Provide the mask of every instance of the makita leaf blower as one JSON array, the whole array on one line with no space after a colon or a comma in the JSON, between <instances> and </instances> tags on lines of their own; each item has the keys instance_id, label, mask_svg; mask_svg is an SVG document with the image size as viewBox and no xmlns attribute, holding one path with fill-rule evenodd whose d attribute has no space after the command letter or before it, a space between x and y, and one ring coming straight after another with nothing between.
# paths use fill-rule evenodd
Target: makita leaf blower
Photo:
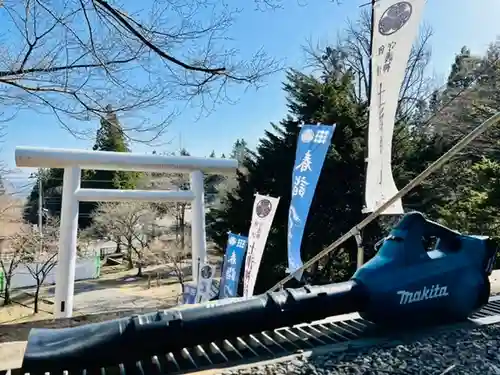
<instances>
[{"instance_id":1,"label":"makita leaf blower","mask_svg":"<svg viewBox=\"0 0 500 375\"><path fill-rule=\"evenodd\" d=\"M363 318L381 325L386 325L401 322L422 323L465 319L488 301L490 289L488 276L492 269L497 249L487 237L467 236L427 220L419 213L412 213L404 216L384 240L376 256L357 271L348 282L319 286L311 286L268 293L250 298L213 302L180 311L176 309L65 329L34 329L30 332L22 370L32 373L84 369L97 369L122 363L128 363L218 340L321 319L331 316L358 311ZM438 240L432 250L427 250L424 245L431 238Z\"/></svg>"}]
</instances>

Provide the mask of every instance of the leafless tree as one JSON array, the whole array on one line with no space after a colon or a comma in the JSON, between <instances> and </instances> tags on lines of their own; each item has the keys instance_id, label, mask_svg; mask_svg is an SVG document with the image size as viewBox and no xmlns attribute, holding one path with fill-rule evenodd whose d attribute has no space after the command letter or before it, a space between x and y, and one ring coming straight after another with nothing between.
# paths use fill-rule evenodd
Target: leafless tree
<instances>
[{"instance_id":1,"label":"leafless tree","mask_svg":"<svg viewBox=\"0 0 500 375\"><path fill-rule=\"evenodd\" d=\"M23 206L22 200L15 198L15 192L9 192L6 187L4 187L1 178L2 175L0 171L0 237L5 236L5 227L10 223L15 224L19 224L21 217L21 213Z\"/></svg>"},{"instance_id":2,"label":"leafless tree","mask_svg":"<svg viewBox=\"0 0 500 375\"><path fill-rule=\"evenodd\" d=\"M14 197L3 188L0 192L0 271L2 271L4 276L4 304L10 304L10 292L12 276L22 260L25 248L28 244L29 237L25 235L26 226L22 224L22 202Z\"/></svg>"},{"instance_id":3,"label":"leafless tree","mask_svg":"<svg viewBox=\"0 0 500 375\"><path fill-rule=\"evenodd\" d=\"M151 244L155 238L154 234L155 220L155 215L150 215L148 219L146 219L143 225L141 230L134 232L134 238L132 242L126 246L128 246L131 248L135 255L136 260L136 264L138 271L136 275L140 277L143 276L143 268L146 264L146 252L151 251Z\"/></svg>"},{"instance_id":4,"label":"leafless tree","mask_svg":"<svg viewBox=\"0 0 500 375\"><path fill-rule=\"evenodd\" d=\"M285 5L287 2L284 0L255 0L256 7L257 9L262 11L282 9ZM306 6L311 5L312 2L307 0L296 0L297 4L301 6ZM343 1L339 0L327 0L325 1L329 1L334 4L341 5Z\"/></svg>"},{"instance_id":5,"label":"leafless tree","mask_svg":"<svg viewBox=\"0 0 500 375\"><path fill-rule=\"evenodd\" d=\"M180 286L180 290L184 291L184 285L186 280L185 269L189 266L186 262L186 255L182 248L170 241L160 241L157 246L152 247L150 254L154 263L164 265L169 275L173 275L177 280ZM182 296L182 292L178 297L178 298Z\"/></svg>"},{"instance_id":6,"label":"leafless tree","mask_svg":"<svg viewBox=\"0 0 500 375\"><path fill-rule=\"evenodd\" d=\"M120 253L122 249L122 238L116 235L114 231L110 232L103 222L99 222L85 229L83 235L88 238L89 237L95 239L105 240L106 241L113 242L116 244L115 253Z\"/></svg>"},{"instance_id":7,"label":"leafless tree","mask_svg":"<svg viewBox=\"0 0 500 375\"><path fill-rule=\"evenodd\" d=\"M151 230L154 222L157 215L151 205L143 202L123 202L119 203L100 203L93 214L93 225L101 232L107 231L113 238L118 239L125 246L126 252L126 258L129 269L134 268L134 264L138 269L138 276L142 276L143 256L145 250L149 248L149 244L154 238L151 234Z\"/></svg>"},{"instance_id":8,"label":"leafless tree","mask_svg":"<svg viewBox=\"0 0 500 375\"><path fill-rule=\"evenodd\" d=\"M93 255L94 250L92 248L92 244L94 240L94 233L88 228L82 230L78 229L78 235L77 254L82 257L86 257L90 255Z\"/></svg>"},{"instance_id":9,"label":"leafless tree","mask_svg":"<svg viewBox=\"0 0 500 375\"><path fill-rule=\"evenodd\" d=\"M186 245L186 234L187 228L186 213L191 207L190 203L184 202L177 202L173 203L167 203L162 206L168 211L168 215L175 219L175 230L176 242L179 248L184 252ZM187 190L189 187L189 179L187 175L183 174L168 174L159 181L161 187L173 190Z\"/></svg>"},{"instance_id":10,"label":"leafless tree","mask_svg":"<svg viewBox=\"0 0 500 375\"><path fill-rule=\"evenodd\" d=\"M257 85L268 75L280 69L280 64L260 49L248 60L238 60L238 49L231 48L226 33L236 19L238 9L220 0L153 0L150 7L142 10L133 2L123 6L117 1L97 0L57 0L49 2L38 0L4 0L0 11L3 15L2 38L0 65L0 103L3 121L12 118L18 111L28 109L50 114L56 117L62 126L78 136L87 136L91 130L84 125L76 126L67 121L72 118L87 120L96 116L102 117L106 113L105 105L110 104L118 114L134 110L139 115L143 109L162 106L170 110L162 121L133 123L129 120L124 130L129 134L141 134L140 141L148 133L151 139L161 134L176 111L188 100L209 110L213 104L227 99L225 90L228 84Z\"/></svg>"},{"instance_id":11,"label":"leafless tree","mask_svg":"<svg viewBox=\"0 0 500 375\"><path fill-rule=\"evenodd\" d=\"M57 263L59 232L60 224L58 218L49 218L43 228L42 236L38 231L25 232L31 236L30 242L32 245L27 248L28 251L24 254L23 259L25 265L36 284L36 288L34 298L34 313L38 313L38 308L40 289L50 272L53 270Z\"/></svg>"},{"instance_id":12,"label":"leafless tree","mask_svg":"<svg viewBox=\"0 0 500 375\"><path fill-rule=\"evenodd\" d=\"M7 239L8 243L1 246L0 251L0 265L3 276L4 283L3 287L4 299L3 305L7 305L11 303L11 283L14 272L22 262L26 253L26 249L33 246L32 240L32 236L28 234L23 230Z\"/></svg>"},{"instance_id":13,"label":"leafless tree","mask_svg":"<svg viewBox=\"0 0 500 375\"><path fill-rule=\"evenodd\" d=\"M359 103L366 102L370 86L371 27L371 12L364 8L355 22L349 20L347 26L339 36L335 46L310 43L304 47L307 58L307 66L315 71L320 71L324 78L335 77L349 72L356 83L353 87L353 96ZM432 79L428 78L426 69L430 61L430 39L432 35L432 29L428 27L422 27L418 38L412 48L410 53L405 76L400 92L398 118L406 117L413 113L422 100L428 98L432 90Z\"/></svg>"},{"instance_id":14,"label":"leafless tree","mask_svg":"<svg viewBox=\"0 0 500 375\"><path fill-rule=\"evenodd\" d=\"M154 202L153 206L160 216L173 218L175 222L175 231L176 241L179 247L184 250L186 246L186 233L187 229L186 214L190 208L190 203L184 202ZM145 188L164 190L188 190L190 186L189 176L187 174L177 173L166 173L164 174L157 174L147 175L142 183Z\"/></svg>"},{"instance_id":15,"label":"leafless tree","mask_svg":"<svg viewBox=\"0 0 500 375\"><path fill-rule=\"evenodd\" d=\"M438 112L433 114L432 122L434 130L449 139L457 140L470 132L476 127L497 112L500 105L500 92L499 88L500 76L500 40L495 40L489 47L484 56L471 54L470 50L465 47L457 54L446 86L441 90L435 93L439 108ZM477 138L459 156L462 160L475 159L484 155L496 160L500 154L498 140L500 136L500 128L494 126Z\"/></svg>"}]
</instances>

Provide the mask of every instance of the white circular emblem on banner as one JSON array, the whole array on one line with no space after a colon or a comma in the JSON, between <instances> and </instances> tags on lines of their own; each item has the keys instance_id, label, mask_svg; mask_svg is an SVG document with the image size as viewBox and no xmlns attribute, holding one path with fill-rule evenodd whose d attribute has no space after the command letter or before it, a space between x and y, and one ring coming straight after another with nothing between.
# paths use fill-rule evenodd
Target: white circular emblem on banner
<instances>
[{"instance_id":1,"label":"white circular emblem on banner","mask_svg":"<svg viewBox=\"0 0 500 375\"><path fill-rule=\"evenodd\" d=\"M237 241L235 237L234 236L230 236L229 241L228 241L231 246L235 245Z\"/></svg>"},{"instance_id":2,"label":"white circular emblem on banner","mask_svg":"<svg viewBox=\"0 0 500 375\"><path fill-rule=\"evenodd\" d=\"M206 265L207 266L203 266L200 273L201 273L201 277L204 279L210 279L212 276L212 269L211 267Z\"/></svg>"},{"instance_id":3,"label":"white circular emblem on banner","mask_svg":"<svg viewBox=\"0 0 500 375\"><path fill-rule=\"evenodd\" d=\"M269 215L272 209L272 205L269 199L263 199L257 203L256 208L256 213L259 218L264 218Z\"/></svg>"},{"instance_id":4,"label":"white circular emblem on banner","mask_svg":"<svg viewBox=\"0 0 500 375\"><path fill-rule=\"evenodd\" d=\"M311 129L306 129L308 130L303 131L301 135L301 141L304 143L310 143L314 138L314 131Z\"/></svg>"},{"instance_id":5,"label":"white circular emblem on banner","mask_svg":"<svg viewBox=\"0 0 500 375\"><path fill-rule=\"evenodd\" d=\"M401 1L390 6L382 15L379 21L379 33L385 36L388 36L393 34L400 30L408 21L412 14L413 9L411 3L405 1Z\"/></svg>"}]
</instances>

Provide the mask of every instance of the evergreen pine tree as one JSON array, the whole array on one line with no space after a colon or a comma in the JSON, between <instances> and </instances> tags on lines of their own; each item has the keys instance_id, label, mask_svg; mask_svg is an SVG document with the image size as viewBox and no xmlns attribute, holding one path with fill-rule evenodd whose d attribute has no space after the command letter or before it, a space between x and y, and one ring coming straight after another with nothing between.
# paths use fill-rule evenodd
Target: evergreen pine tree
<instances>
[{"instance_id":1,"label":"evergreen pine tree","mask_svg":"<svg viewBox=\"0 0 500 375\"><path fill-rule=\"evenodd\" d=\"M454 188L454 199L450 200L439 209L439 218L444 224L457 229L463 232L473 234L483 234L500 238L500 215L497 214L500 210L500 162L486 158L474 163L470 168L463 170L460 174L461 179L459 185Z\"/></svg>"},{"instance_id":2,"label":"evergreen pine tree","mask_svg":"<svg viewBox=\"0 0 500 375\"><path fill-rule=\"evenodd\" d=\"M218 245L223 248L227 239L227 231L248 234L255 192L281 198L260 267L255 293L263 291L285 275L287 247L287 226L288 210L291 197L291 185L292 171L295 159L296 144L301 122L309 123L338 124L324 164L309 214L302 243L302 257L306 261L362 219L364 176L364 140L366 111L352 100L350 94L350 83L343 77L322 82L316 78L294 71L289 71L285 86L290 114L278 125L272 125L272 131L266 131L255 152L249 152L243 164L248 173L237 172L238 185L234 192L227 195L222 209L212 210L209 233ZM356 243L353 239L341 250L322 262L313 272L313 283L323 283L342 280L351 274L355 266ZM374 241L373 230L368 228L364 237L367 244ZM378 228L375 224L375 231L378 235Z\"/></svg>"},{"instance_id":3,"label":"evergreen pine tree","mask_svg":"<svg viewBox=\"0 0 500 375\"><path fill-rule=\"evenodd\" d=\"M42 178L43 198L44 209L47 209L50 215L60 216L62 196L62 190L64 171L63 169L47 169L44 173L37 176L37 181L33 187L24 210L24 219L34 224L38 223L38 218L39 186L38 179ZM108 106L105 118L101 120L100 127L97 132L95 144L93 150L103 151L130 152L126 140L124 132L115 114L110 106ZM111 189L134 189L141 173L134 172L112 171L104 171L100 170L92 171L82 171L82 188L88 188ZM79 218L79 223L80 227L85 227L89 225L91 220L91 213L94 209L97 203L95 202L81 202L79 209L80 213Z\"/></svg>"},{"instance_id":4,"label":"evergreen pine tree","mask_svg":"<svg viewBox=\"0 0 500 375\"><path fill-rule=\"evenodd\" d=\"M230 158L235 159L241 164L243 161L247 153L247 147L248 145L246 141L242 138L241 140L237 139L233 146L232 151L230 155Z\"/></svg>"},{"instance_id":5,"label":"evergreen pine tree","mask_svg":"<svg viewBox=\"0 0 500 375\"><path fill-rule=\"evenodd\" d=\"M107 112L105 117L100 120L100 127L97 131L96 140L92 150L99 151L122 152L130 152L124 131L110 105L106 107ZM86 188L107 189L134 189L140 177L140 173L136 172L120 171L93 170L91 171L85 171L82 180L82 187ZM95 209L97 202L80 202L80 226L85 227L89 225L91 213Z\"/></svg>"},{"instance_id":6,"label":"evergreen pine tree","mask_svg":"<svg viewBox=\"0 0 500 375\"><path fill-rule=\"evenodd\" d=\"M101 151L124 152L130 152L123 129L120 124L115 113L111 110L113 109L108 104L106 118L101 119L100 126L97 132L96 139L93 150ZM92 176L94 188L104 188L127 189L134 189L138 178L138 174L133 172L113 171L95 171Z\"/></svg>"},{"instance_id":7,"label":"evergreen pine tree","mask_svg":"<svg viewBox=\"0 0 500 375\"><path fill-rule=\"evenodd\" d=\"M38 224L39 200L39 192L40 178L43 191L42 194L43 204L43 208L47 209L49 216L54 216L59 217L61 213L62 189L64 173L64 169L51 168L49 169L39 169L35 182L25 205L23 213L23 218L28 222L34 224Z\"/></svg>"}]
</instances>

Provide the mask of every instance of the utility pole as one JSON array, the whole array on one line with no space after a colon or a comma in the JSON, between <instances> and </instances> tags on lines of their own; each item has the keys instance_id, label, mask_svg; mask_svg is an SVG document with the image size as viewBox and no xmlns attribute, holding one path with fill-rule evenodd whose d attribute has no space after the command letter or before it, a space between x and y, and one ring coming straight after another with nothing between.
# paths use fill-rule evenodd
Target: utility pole
<instances>
[{"instance_id":1,"label":"utility pole","mask_svg":"<svg viewBox=\"0 0 500 375\"><path fill-rule=\"evenodd\" d=\"M39 168L37 173L31 173L30 178L35 178L35 176L38 180L38 192L39 196L38 201L38 229L40 237L40 251L42 251L43 247L42 239L43 235L43 227L42 229L43 221L43 186L42 179L43 169Z\"/></svg>"},{"instance_id":2,"label":"utility pole","mask_svg":"<svg viewBox=\"0 0 500 375\"><path fill-rule=\"evenodd\" d=\"M38 213L38 225L40 237L40 252L44 251L43 250L43 231L42 227L43 219L43 205L42 174L42 168L40 168L38 174L38 188L39 192Z\"/></svg>"}]
</instances>

